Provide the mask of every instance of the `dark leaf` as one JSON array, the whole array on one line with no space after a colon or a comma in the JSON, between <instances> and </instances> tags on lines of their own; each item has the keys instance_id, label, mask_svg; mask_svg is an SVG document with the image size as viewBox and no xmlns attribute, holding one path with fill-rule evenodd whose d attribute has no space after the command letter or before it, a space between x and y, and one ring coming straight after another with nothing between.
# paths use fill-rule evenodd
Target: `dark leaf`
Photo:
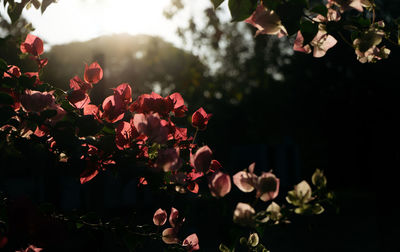
<instances>
[{"instance_id":1,"label":"dark leaf","mask_svg":"<svg viewBox=\"0 0 400 252\"><path fill-rule=\"evenodd\" d=\"M327 16L328 10L325 5L320 4L318 5L317 5L311 9L311 12L315 13L320 14L325 17Z\"/></svg>"},{"instance_id":2,"label":"dark leaf","mask_svg":"<svg viewBox=\"0 0 400 252\"><path fill-rule=\"evenodd\" d=\"M0 92L0 104L3 105L10 105L14 104L14 100L13 99L9 94L2 92Z\"/></svg>"},{"instance_id":3,"label":"dark leaf","mask_svg":"<svg viewBox=\"0 0 400 252\"><path fill-rule=\"evenodd\" d=\"M4 125L9 119L15 115L15 111L9 106L4 106L6 107L0 107L0 125Z\"/></svg>"},{"instance_id":4,"label":"dark leaf","mask_svg":"<svg viewBox=\"0 0 400 252\"><path fill-rule=\"evenodd\" d=\"M6 60L5 62L1 57L0 60L0 66L1 76L3 72L7 71L8 67Z\"/></svg>"},{"instance_id":5,"label":"dark leaf","mask_svg":"<svg viewBox=\"0 0 400 252\"><path fill-rule=\"evenodd\" d=\"M57 0L43 0L42 2L41 9L41 13L43 14L50 4L57 2Z\"/></svg>"},{"instance_id":6,"label":"dark leaf","mask_svg":"<svg viewBox=\"0 0 400 252\"><path fill-rule=\"evenodd\" d=\"M270 1L265 1L264 0L263 5L266 7L271 10L276 10L279 5L282 1L280 0L268 0Z\"/></svg>"},{"instance_id":7,"label":"dark leaf","mask_svg":"<svg viewBox=\"0 0 400 252\"><path fill-rule=\"evenodd\" d=\"M36 0L31 0L30 3L37 9L39 9L41 5L40 1Z\"/></svg>"},{"instance_id":8,"label":"dark leaf","mask_svg":"<svg viewBox=\"0 0 400 252\"><path fill-rule=\"evenodd\" d=\"M278 6L276 10L277 13L281 19L282 23L286 29L288 33L289 36L295 34L299 30L300 26L300 20L303 14L303 10L306 6L305 2L301 0L296 0L298 1L292 1L284 3Z\"/></svg>"},{"instance_id":9,"label":"dark leaf","mask_svg":"<svg viewBox=\"0 0 400 252\"><path fill-rule=\"evenodd\" d=\"M306 45L310 43L317 33L318 31L318 23L314 23L310 21L305 21L301 23L300 28L301 34L303 35L304 39L303 45Z\"/></svg>"},{"instance_id":10,"label":"dark leaf","mask_svg":"<svg viewBox=\"0 0 400 252\"><path fill-rule=\"evenodd\" d=\"M22 87L24 89L33 89L34 87L34 83L36 82L36 78L35 76L31 77L29 77L25 75L21 75L18 80L19 82L20 87Z\"/></svg>"},{"instance_id":11,"label":"dark leaf","mask_svg":"<svg viewBox=\"0 0 400 252\"><path fill-rule=\"evenodd\" d=\"M19 19L21 15L24 8L28 2L27 0L24 0L20 3L15 3L10 1L9 4L7 11L8 14L13 24Z\"/></svg>"},{"instance_id":12,"label":"dark leaf","mask_svg":"<svg viewBox=\"0 0 400 252\"><path fill-rule=\"evenodd\" d=\"M229 0L228 6L232 17L232 21L241 21L251 16L251 15L255 10L257 6L257 1L255 0Z\"/></svg>"},{"instance_id":13,"label":"dark leaf","mask_svg":"<svg viewBox=\"0 0 400 252\"><path fill-rule=\"evenodd\" d=\"M84 116L77 118L76 123L79 130L78 136L82 137L83 136L93 136L97 134L101 128L101 126L99 122L96 119L95 120L93 115L86 115L88 116Z\"/></svg>"},{"instance_id":14,"label":"dark leaf","mask_svg":"<svg viewBox=\"0 0 400 252\"><path fill-rule=\"evenodd\" d=\"M57 111L56 110L52 110L51 109L43 111L40 113L41 117L45 119L50 118L56 115L57 113Z\"/></svg>"},{"instance_id":15,"label":"dark leaf","mask_svg":"<svg viewBox=\"0 0 400 252\"><path fill-rule=\"evenodd\" d=\"M215 9L221 5L225 0L211 0L213 4Z\"/></svg>"},{"instance_id":16,"label":"dark leaf","mask_svg":"<svg viewBox=\"0 0 400 252\"><path fill-rule=\"evenodd\" d=\"M13 78L5 78L0 81L0 87L9 88L15 88L17 85L17 80Z\"/></svg>"}]
</instances>

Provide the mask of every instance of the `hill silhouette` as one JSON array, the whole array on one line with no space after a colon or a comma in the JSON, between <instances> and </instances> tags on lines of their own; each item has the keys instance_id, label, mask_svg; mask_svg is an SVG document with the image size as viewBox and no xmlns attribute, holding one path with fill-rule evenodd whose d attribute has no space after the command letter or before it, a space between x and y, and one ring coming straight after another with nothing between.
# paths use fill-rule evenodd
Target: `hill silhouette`
<instances>
[{"instance_id":1,"label":"hill silhouette","mask_svg":"<svg viewBox=\"0 0 400 252\"><path fill-rule=\"evenodd\" d=\"M197 57L190 53L176 47L172 44L161 39L163 38L146 35L137 35L120 34L99 37L85 42L75 42L67 44L53 46L49 52L45 55L50 60L43 75L43 80L50 83L55 86L65 89L69 88L69 80L76 75L82 77L85 63L89 64L96 60L102 67L104 71L104 78L93 91L94 93L94 103L100 103L104 97L111 93L110 88L114 87L123 82L128 82L133 88L135 96L154 90L165 95L176 90L188 90L189 86L198 86L206 70L206 68Z\"/></svg>"}]
</instances>

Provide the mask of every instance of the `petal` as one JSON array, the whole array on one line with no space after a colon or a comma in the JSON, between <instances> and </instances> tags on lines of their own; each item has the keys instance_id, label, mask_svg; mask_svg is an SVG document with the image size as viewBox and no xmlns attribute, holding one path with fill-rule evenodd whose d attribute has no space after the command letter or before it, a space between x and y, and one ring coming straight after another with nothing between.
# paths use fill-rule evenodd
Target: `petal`
<instances>
[{"instance_id":1,"label":"petal","mask_svg":"<svg viewBox=\"0 0 400 252\"><path fill-rule=\"evenodd\" d=\"M197 150L193 158L192 162L191 162L197 172L202 172L206 173L209 169L211 163L212 157L212 153L211 149L207 146L203 146Z\"/></svg>"},{"instance_id":2,"label":"petal","mask_svg":"<svg viewBox=\"0 0 400 252\"><path fill-rule=\"evenodd\" d=\"M217 197L223 197L230 192L231 188L231 180L229 175L219 171L212 176L210 181L209 184L209 188L212 195L212 196Z\"/></svg>"},{"instance_id":3,"label":"petal","mask_svg":"<svg viewBox=\"0 0 400 252\"><path fill-rule=\"evenodd\" d=\"M198 250L200 249L199 244L198 245L199 241L197 236L195 233L190 235L183 241L182 245L188 247L189 251Z\"/></svg>"},{"instance_id":4,"label":"petal","mask_svg":"<svg viewBox=\"0 0 400 252\"><path fill-rule=\"evenodd\" d=\"M234 183L241 191L246 192L250 192L254 190L253 181L253 176L247 172L243 171L240 171L233 176L233 181Z\"/></svg>"},{"instance_id":5,"label":"petal","mask_svg":"<svg viewBox=\"0 0 400 252\"><path fill-rule=\"evenodd\" d=\"M179 238L178 240L177 235L175 229L171 228L166 228L162 233L162 240L167 244L178 244L179 242Z\"/></svg>"},{"instance_id":6,"label":"petal","mask_svg":"<svg viewBox=\"0 0 400 252\"><path fill-rule=\"evenodd\" d=\"M84 79L87 83L97 84L103 77L103 71L99 64L97 62L93 62L90 66L87 66L87 64L85 64Z\"/></svg>"},{"instance_id":7,"label":"petal","mask_svg":"<svg viewBox=\"0 0 400 252\"><path fill-rule=\"evenodd\" d=\"M153 223L157 226L161 226L165 224L167 220L167 215L166 211L160 208L154 213L153 219Z\"/></svg>"}]
</instances>

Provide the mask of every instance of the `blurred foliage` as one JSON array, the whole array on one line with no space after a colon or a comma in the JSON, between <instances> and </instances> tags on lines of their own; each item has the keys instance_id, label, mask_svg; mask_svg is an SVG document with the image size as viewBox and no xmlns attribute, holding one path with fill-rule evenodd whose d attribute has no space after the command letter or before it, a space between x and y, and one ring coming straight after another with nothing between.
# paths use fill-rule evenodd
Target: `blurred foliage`
<instances>
[{"instance_id":1,"label":"blurred foliage","mask_svg":"<svg viewBox=\"0 0 400 252\"><path fill-rule=\"evenodd\" d=\"M69 81L72 77L83 74L82 63L88 63L94 61L98 61L103 68L105 73L103 82L94 90L94 103L97 104L107 95L112 93L111 88L121 83L127 82L133 86L134 96L154 90L164 95L169 94L176 90L184 90L183 94L184 96L194 92L194 89L200 85L203 81L206 68L199 60L196 56L175 47L171 44L158 37L153 37L145 35L132 36L125 34L106 36L101 37L85 42L76 42L64 45L53 46L50 51L45 56L49 58L49 63L46 71L43 76L44 80L52 83L56 86L62 88L68 88Z\"/></svg>"}]
</instances>

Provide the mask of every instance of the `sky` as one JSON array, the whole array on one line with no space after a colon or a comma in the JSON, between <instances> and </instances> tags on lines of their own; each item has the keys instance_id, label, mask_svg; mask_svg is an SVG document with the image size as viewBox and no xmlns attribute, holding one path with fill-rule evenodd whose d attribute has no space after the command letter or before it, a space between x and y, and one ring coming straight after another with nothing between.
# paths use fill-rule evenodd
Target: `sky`
<instances>
[{"instance_id":1,"label":"sky","mask_svg":"<svg viewBox=\"0 0 400 252\"><path fill-rule=\"evenodd\" d=\"M126 33L134 35L139 34L145 34L161 36L166 40L173 43L179 47L180 41L175 32L178 24L184 24L190 14L200 17L204 8L211 5L211 0L183 0L187 7L184 12L175 17L173 21L166 19L163 15L164 8L169 5L171 0L66 0L58 0L58 2L49 6L43 15L37 10L32 7L28 10L23 10L23 15L36 29L33 34L39 36L48 43L48 46L76 41L85 41L99 36L120 33ZM0 12L5 13L4 5L1 5Z\"/></svg>"}]
</instances>

